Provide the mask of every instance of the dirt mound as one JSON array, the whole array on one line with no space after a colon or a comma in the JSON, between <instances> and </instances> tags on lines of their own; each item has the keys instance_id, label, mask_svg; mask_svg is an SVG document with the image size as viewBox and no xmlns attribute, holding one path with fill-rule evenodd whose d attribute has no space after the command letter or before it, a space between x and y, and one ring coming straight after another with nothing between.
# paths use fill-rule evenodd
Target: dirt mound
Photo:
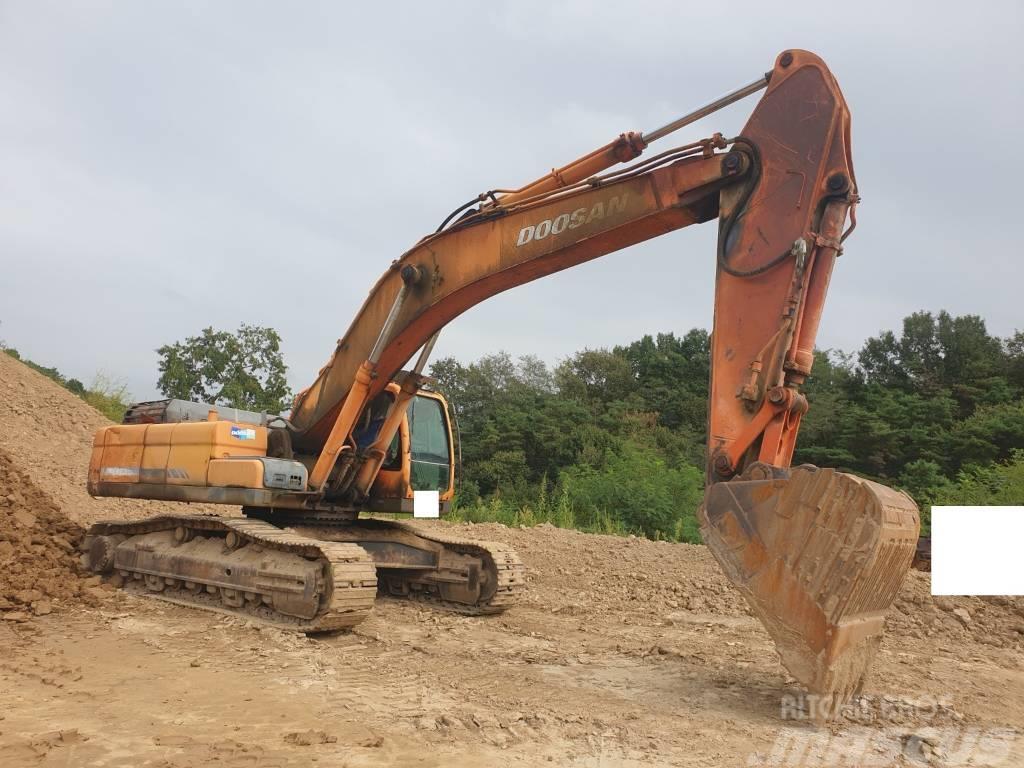
<instances>
[{"instance_id":1,"label":"dirt mound","mask_svg":"<svg viewBox=\"0 0 1024 768\"><path fill-rule=\"evenodd\" d=\"M695 620L700 617L737 617L751 614L741 595L733 589L703 546L651 541L634 537L604 536L559 529L546 524L532 528L509 528L500 524L458 524L460 535L483 540L492 540L513 546L527 566L530 589L524 601L562 616L616 616L625 624L654 626ZM932 597L929 573L911 570L886 620L886 635L904 644L925 638L936 639L952 647L968 641L999 648L1017 648L1024 640L1024 597Z\"/></svg>"},{"instance_id":2,"label":"dirt mound","mask_svg":"<svg viewBox=\"0 0 1024 768\"><path fill-rule=\"evenodd\" d=\"M887 619L888 632L916 639L937 637L960 645L969 641L999 648L1014 648L1024 639L1024 597L1002 596L932 596L930 574L918 571L911 571Z\"/></svg>"},{"instance_id":3,"label":"dirt mound","mask_svg":"<svg viewBox=\"0 0 1024 768\"><path fill-rule=\"evenodd\" d=\"M67 519L49 496L33 484L27 476L15 468L9 456L0 450L0 609L7 620L19 621L27 619L30 614L43 615L51 612L54 601L80 597L83 589L76 548L83 531L79 525Z\"/></svg>"},{"instance_id":4,"label":"dirt mound","mask_svg":"<svg viewBox=\"0 0 1024 768\"><path fill-rule=\"evenodd\" d=\"M748 611L742 596L731 587L703 546L654 541L641 538L591 534L561 529L545 524L530 528L509 528L500 524L459 524L459 532L467 537L504 543L514 547L526 564L531 587L526 600L564 615L618 614L632 621L664 622L677 612L714 615L743 615Z\"/></svg>"},{"instance_id":5,"label":"dirt mound","mask_svg":"<svg viewBox=\"0 0 1024 768\"><path fill-rule=\"evenodd\" d=\"M90 497L86 490L87 469L95 430L112 422L74 394L10 356L0 353L0 422L4 427L0 432L0 449L5 450L17 468L52 499L68 517L84 525L103 519L139 519L162 513L181 513L182 505L162 502ZM191 504L187 511L200 512L231 513L230 508Z\"/></svg>"},{"instance_id":6,"label":"dirt mound","mask_svg":"<svg viewBox=\"0 0 1024 768\"><path fill-rule=\"evenodd\" d=\"M86 491L86 475L95 430L111 422L74 394L6 354L0 354L0 455L0 610L8 621L24 620L33 614L46 614L63 600L91 603L100 597L99 588L79 567L76 547L85 526L102 518L142 518L163 512L182 512L182 506L168 503L91 498ZM187 511L211 511L232 514L235 509L193 505Z\"/></svg>"}]
</instances>

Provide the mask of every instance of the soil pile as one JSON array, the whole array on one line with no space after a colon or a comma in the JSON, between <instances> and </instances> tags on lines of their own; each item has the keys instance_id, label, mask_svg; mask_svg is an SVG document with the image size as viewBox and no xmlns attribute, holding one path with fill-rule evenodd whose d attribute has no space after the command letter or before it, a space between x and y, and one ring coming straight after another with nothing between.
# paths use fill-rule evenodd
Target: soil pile
<instances>
[{"instance_id":1,"label":"soil pile","mask_svg":"<svg viewBox=\"0 0 1024 768\"><path fill-rule=\"evenodd\" d=\"M1024 596L932 596L930 574L916 570L909 573L899 596L888 615L886 624L888 632L914 639L937 638L949 641L951 647L970 641L984 645L1002 648L1017 648L1024 639Z\"/></svg>"},{"instance_id":2,"label":"soil pile","mask_svg":"<svg viewBox=\"0 0 1024 768\"><path fill-rule=\"evenodd\" d=\"M115 518L144 518L158 513L184 511L180 504L89 497L85 486L94 431L112 422L75 395L9 355L0 353L0 490L0 615L13 623L50 612L66 601L93 603L104 594L97 577L91 577L80 567L77 546L86 526L97 520ZM224 514L236 514L236 509L192 504L186 511L214 511Z\"/></svg>"},{"instance_id":3,"label":"soil pile","mask_svg":"<svg viewBox=\"0 0 1024 768\"><path fill-rule=\"evenodd\" d=\"M43 615L52 612L54 601L81 597L83 587L76 549L84 529L67 519L49 496L34 485L27 476L15 468L9 456L0 450L0 613L5 620L24 621L32 614Z\"/></svg>"},{"instance_id":4,"label":"soil pile","mask_svg":"<svg viewBox=\"0 0 1024 768\"><path fill-rule=\"evenodd\" d=\"M532 528L509 528L500 524L459 524L460 533L466 537L500 542L514 547L527 566L530 589L524 601L558 615L587 617L596 615L621 617L624 623L656 625L701 617L734 617L751 615L741 595L732 588L704 546L651 541L634 537L604 536L559 529L546 524ZM886 620L887 635L911 643L924 638L935 639L950 647L968 641L999 648L1017 648L1024 642L1024 597L931 596L930 573L911 570Z\"/></svg>"},{"instance_id":5,"label":"soil pile","mask_svg":"<svg viewBox=\"0 0 1024 768\"><path fill-rule=\"evenodd\" d=\"M86 488L87 471L95 430L112 423L79 397L10 356L0 352L0 450L5 450L18 469L53 500L68 517L84 525L103 519L139 519L162 513L201 512L233 514L233 508L204 505L184 506L162 502L89 497Z\"/></svg>"},{"instance_id":6,"label":"soil pile","mask_svg":"<svg viewBox=\"0 0 1024 768\"><path fill-rule=\"evenodd\" d=\"M548 606L553 612L565 615L591 615L596 612L626 616L642 616L653 622L663 621L675 612L708 615L744 615L748 609L741 595L733 589L703 546L656 541L630 536L599 535L561 529L545 523L531 528L509 528L501 524L459 524L459 533L470 538L496 541L513 546L525 562L531 587L525 599L539 606Z\"/></svg>"}]
</instances>

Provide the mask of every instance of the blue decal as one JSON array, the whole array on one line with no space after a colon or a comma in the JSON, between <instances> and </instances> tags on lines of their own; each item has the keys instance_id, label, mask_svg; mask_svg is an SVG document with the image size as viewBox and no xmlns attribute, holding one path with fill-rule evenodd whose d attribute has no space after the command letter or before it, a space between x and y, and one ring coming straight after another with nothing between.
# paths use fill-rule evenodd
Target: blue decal
<instances>
[{"instance_id":1,"label":"blue decal","mask_svg":"<svg viewBox=\"0 0 1024 768\"><path fill-rule=\"evenodd\" d=\"M253 428L249 428L237 426L231 426L231 437L242 440L256 440L256 430Z\"/></svg>"}]
</instances>

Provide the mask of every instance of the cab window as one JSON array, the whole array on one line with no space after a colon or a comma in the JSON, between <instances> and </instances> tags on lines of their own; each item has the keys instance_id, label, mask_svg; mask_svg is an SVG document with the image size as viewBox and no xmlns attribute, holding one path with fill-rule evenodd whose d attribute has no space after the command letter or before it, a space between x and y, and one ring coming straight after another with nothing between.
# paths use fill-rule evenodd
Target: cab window
<instances>
[{"instance_id":1,"label":"cab window","mask_svg":"<svg viewBox=\"0 0 1024 768\"><path fill-rule=\"evenodd\" d=\"M417 395L410 404L408 413L411 436L410 475L410 484L413 490L437 490L441 492L447 491L449 486L449 437L443 405L437 400Z\"/></svg>"}]
</instances>

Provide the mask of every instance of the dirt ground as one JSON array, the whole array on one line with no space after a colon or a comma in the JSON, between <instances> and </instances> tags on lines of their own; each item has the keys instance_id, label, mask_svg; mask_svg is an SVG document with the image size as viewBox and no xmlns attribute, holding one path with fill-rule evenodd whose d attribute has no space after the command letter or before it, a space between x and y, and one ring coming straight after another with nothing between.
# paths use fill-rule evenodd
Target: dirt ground
<instances>
[{"instance_id":1,"label":"dirt ground","mask_svg":"<svg viewBox=\"0 0 1024 768\"><path fill-rule=\"evenodd\" d=\"M888 622L883 647L865 691L838 722L818 728L801 716L799 690L780 664L768 637L701 547L565 531L546 526L523 530L494 525L457 526L462 534L512 544L530 569L529 588L521 604L499 617L464 617L398 601L379 600L370 619L349 633L310 638L114 591L79 572L69 548L81 527L101 518L147 516L168 505L90 498L83 489L92 433L106 421L74 396L10 358L0 354L0 709L0 766L427 766L1024 766L1024 600L1018 598L931 598L927 573L911 573Z\"/></svg>"}]
</instances>

